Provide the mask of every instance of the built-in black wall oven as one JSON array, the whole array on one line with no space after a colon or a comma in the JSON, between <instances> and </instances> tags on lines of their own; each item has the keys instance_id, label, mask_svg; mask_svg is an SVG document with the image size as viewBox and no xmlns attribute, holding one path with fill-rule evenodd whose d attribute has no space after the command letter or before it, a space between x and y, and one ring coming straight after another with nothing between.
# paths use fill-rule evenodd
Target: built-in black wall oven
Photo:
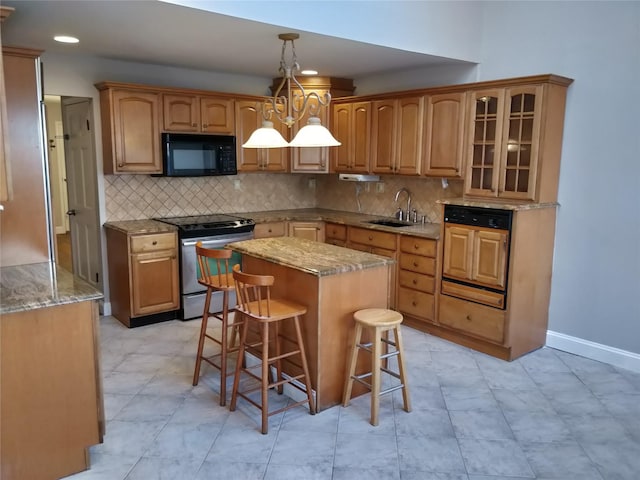
<instances>
[{"instance_id":1,"label":"built-in black wall oven","mask_svg":"<svg viewBox=\"0 0 640 480\"><path fill-rule=\"evenodd\" d=\"M447 295L505 310L507 304L507 283L512 217L512 211L499 209L452 205L444 205L444 237L441 294Z\"/></svg>"},{"instance_id":2,"label":"built-in black wall oven","mask_svg":"<svg viewBox=\"0 0 640 480\"><path fill-rule=\"evenodd\" d=\"M256 224L253 220L225 214L195 216L162 218L157 218L156 220L177 226L180 245L180 278L181 301L180 318L184 320L202 317L203 313L206 290L197 281L200 273L196 257L195 246L200 240L205 248L222 248L229 243L253 238L253 231ZM218 312L222 310L222 292L214 292L211 301L210 312ZM230 265L241 264L241 255L234 252L231 260ZM235 294L231 294L229 300L229 305L235 305Z\"/></svg>"}]
</instances>

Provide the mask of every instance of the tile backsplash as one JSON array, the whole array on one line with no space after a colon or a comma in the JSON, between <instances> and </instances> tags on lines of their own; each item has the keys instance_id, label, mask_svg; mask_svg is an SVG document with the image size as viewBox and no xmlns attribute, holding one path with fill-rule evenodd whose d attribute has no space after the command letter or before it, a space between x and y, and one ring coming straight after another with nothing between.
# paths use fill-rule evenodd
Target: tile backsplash
<instances>
[{"instance_id":1,"label":"tile backsplash","mask_svg":"<svg viewBox=\"0 0 640 480\"><path fill-rule=\"evenodd\" d=\"M443 189L441 179L433 179L393 176L382 176L379 183L363 183L340 181L336 174L320 175L294 174L252 173L232 176L183 178L152 177L145 175L105 175L105 197L107 221L116 221L214 213L228 213L316 207L386 216L393 216L398 206L393 200L396 192L404 186L411 192L412 207L418 210L419 215L426 215L430 222L439 222L438 199L462 196L462 182L458 180L449 181L448 189ZM406 197L403 193L399 199L401 208L406 208ZM309 184L315 179L315 188Z\"/></svg>"}]
</instances>

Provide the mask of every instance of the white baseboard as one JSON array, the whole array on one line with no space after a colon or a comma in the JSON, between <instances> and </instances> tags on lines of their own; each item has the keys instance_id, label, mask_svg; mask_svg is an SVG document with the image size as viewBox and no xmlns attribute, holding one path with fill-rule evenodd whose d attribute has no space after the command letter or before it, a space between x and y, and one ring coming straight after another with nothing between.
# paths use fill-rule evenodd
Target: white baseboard
<instances>
[{"instance_id":1,"label":"white baseboard","mask_svg":"<svg viewBox=\"0 0 640 480\"><path fill-rule=\"evenodd\" d=\"M551 331L547 331L546 346L609 364L629 370L640 373L640 354L623 350L616 348L560 333Z\"/></svg>"}]
</instances>

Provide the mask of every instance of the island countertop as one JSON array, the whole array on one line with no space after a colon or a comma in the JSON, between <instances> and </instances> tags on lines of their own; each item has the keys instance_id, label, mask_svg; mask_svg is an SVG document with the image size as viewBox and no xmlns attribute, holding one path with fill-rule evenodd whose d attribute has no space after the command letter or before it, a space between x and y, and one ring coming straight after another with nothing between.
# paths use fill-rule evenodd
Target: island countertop
<instances>
[{"instance_id":1,"label":"island countertop","mask_svg":"<svg viewBox=\"0 0 640 480\"><path fill-rule=\"evenodd\" d=\"M70 272L52 263L40 263L0 268L0 314L5 314L89 300L96 300L103 297L102 293Z\"/></svg>"},{"instance_id":2,"label":"island countertop","mask_svg":"<svg viewBox=\"0 0 640 480\"><path fill-rule=\"evenodd\" d=\"M242 254L248 255L308 273L321 277L394 264L394 260L386 257L332 245L295 237L274 237L270 238L255 239L230 243L227 247Z\"/></svg>"}]
</instances>

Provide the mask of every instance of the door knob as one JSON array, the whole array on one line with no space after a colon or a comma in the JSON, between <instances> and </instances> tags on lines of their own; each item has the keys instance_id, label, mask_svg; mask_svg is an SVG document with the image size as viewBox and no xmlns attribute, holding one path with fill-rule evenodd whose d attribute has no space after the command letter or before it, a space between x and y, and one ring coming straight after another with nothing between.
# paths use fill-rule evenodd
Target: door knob
<instances>
[{"instance_id":1,"label":"door knob","mask_svg":"<svg viewBox=\"0 0 640 480\"><path fill-rule=\"evenodd\" d=\"M71 209L67 211L66 214L71 216L75 216L76 215L76 211L75 209Z\"/></svg>"}]
</instances>

